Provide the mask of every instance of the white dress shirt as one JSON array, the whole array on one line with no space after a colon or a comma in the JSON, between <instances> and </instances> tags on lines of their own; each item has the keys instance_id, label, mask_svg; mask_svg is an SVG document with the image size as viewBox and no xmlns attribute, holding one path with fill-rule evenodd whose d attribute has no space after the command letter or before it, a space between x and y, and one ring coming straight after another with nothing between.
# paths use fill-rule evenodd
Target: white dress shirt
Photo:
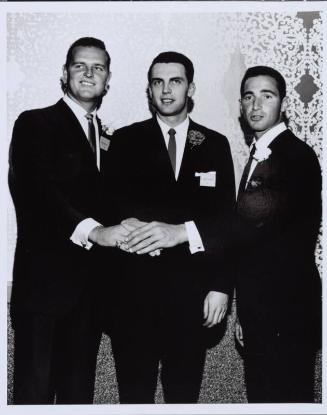
<instances>
[{"instance_id":1,"label":"white dress shirt","mask_svg":"<svg viewBox=\"0 0 327 415\"><path fill-rule=\"evenodd\" d=\"M182 123L177 126L173 128L176 132L175 136L176 144L176 160L175 177L177 181L180 170L184 152L185 146L189 125L189 118L187 117ZM203 244L201 237L195 224L193 221L185 222L186 231L188 236L189 247L191 254L205 250ZM157 120L162 132L165 142L168 151L169 136L168 131L172 128L165 123L157 116Z\"/></svg>"},{"instance_id":2,"label":"white dress shirt","mask_svg":"<svg viewBox=\"0 0 327 415\"><path fill-rule=\"evenodd\" d=\"M255 143L256 149L256 151L259 151L267 149L268 147L275 138L280 134L287 129L287 128L284 122L281 122L275 126L270 129L259 138L261 139L256 140L255 138L251 144L250 148L250 152L252 148ZM258 162L255 158L253 158L247 179L245 188L246 188L249 181Z\"/></svg>"},{"instance_id":3,"label":"white dress shirt","mask_svg":"<svg viewBox=\"0 0 327 415\"><path fill-rule=\"evenodd\" d=\"M92 218L87 218L80 222L76 227L73 233L70 238L72 242L89 250L93 245L88 239L90 231L101 224ZM64 101L69 107L73 112L82 127L85 134L85 138L87 141L88 133L88 121L85 116L88 113L81 106L74 101L66 94L63 99ZM96 156L97 166L100 170L100 156L99 139L99 135L98 126L96 120L96 110L90 113L93 115L93 122L95 127L96 141Z\"/></svg>"}]
</instances>

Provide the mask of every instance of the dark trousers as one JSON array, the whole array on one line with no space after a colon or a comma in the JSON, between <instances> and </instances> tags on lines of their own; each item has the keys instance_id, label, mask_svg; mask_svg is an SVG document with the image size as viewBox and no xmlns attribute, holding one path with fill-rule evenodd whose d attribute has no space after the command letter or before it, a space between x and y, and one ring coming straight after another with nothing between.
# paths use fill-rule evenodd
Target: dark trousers
<instances>
[{"instance_id":1,"label":"dark trousers","mask_svg":"<svg viewBox=\"0 0 327 415\"><path fill-rule=\"evenodd\" d=\"M250 403L310 403L314 402L314 374L316 350L314 346L310 343L310 339L303 336L279 333L259 334L252 331L249 332L243 327L244 340L245 344L244 357L245 377L248 401Z\"/></svg>"},{"instance_id":2,"label":"dark trousers","mask_svg":"<svg viewBox=\"0 0 327 415\"><path fill-rule=\"evenodd\" d=\"M111 339L119 391L120 403L154 403L160 363L161 365L161 381L163 388L164 399L166 403L197 403L200 390L206 354L204 335L207 329L202 327L202 300L189 292L185 293L172 290L147 290L147 295L136 287L124 291L125 296L117 296L116 308L113 312L114 325L111 334Z\"/></svg>"},{"instance_id":3,"label":"dark trousers","mask_svg":"<svg viewBox=\"0 0 327 415\"><path fill-rule=\"evenodd\" d=\"M98 318L94 302L86 293L78 304L70 311L60 316L55 316L46 314L14 311L13 316L13 325L15 333L14 366L14 404L51 404L55 402L59 404L89 404L93 402L94 385L95 379L96 361L101 335Z\"/></svg>"},{"instance_id":4,"label":"dark trousers","mask_svg":"<svg viewBox=\"0 0 327 415\"><path fill-rule=\"evenodd\" d=\"M154 403L159 367L161 361L161 381L163 389L165 403L196 403L199 395L206 353L206 349L198 342L198 338L193 338L193 345L191 339L188 343L183 339L177 338L171 333L164 333L170 338L160 340L155 331L151 331L145 338L142 332L130 336L126 333L117 336L113 335L112 342L120 400L120 403ZM152 338L148 338L151 333Z\"/></svg>"}]
</instances>

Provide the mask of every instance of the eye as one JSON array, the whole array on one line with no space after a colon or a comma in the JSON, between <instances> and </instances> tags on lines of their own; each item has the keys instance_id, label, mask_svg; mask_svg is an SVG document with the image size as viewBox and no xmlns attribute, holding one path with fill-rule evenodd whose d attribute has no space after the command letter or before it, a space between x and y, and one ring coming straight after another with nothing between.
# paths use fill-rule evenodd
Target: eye
<instances>
[{"instance_id":1,"label":"eye","mask_svg":"<svg viewBox=\"0 0 327 415\"><path fill-rule=\"evenodd\" d=\"M161 85L162 83L162 81L160 80L153 80L151 84L153 85L151 86L157 87Z\"/></svg>"},{"instance_id":2,"label":"eye","mask_svg":"<svg viewBox=\"0 0 327 415\"><path fill-rule=\"evenodd\" d=\"M264 99L269 100L273 98L272 95L268 94L265 94L264 97Z\"/></svg>"},{"instance_id":3,"label":"eye","mask_svg":"<svg viewBox=\"0 0 327 415\"><path fill-rule=\"evenodd\" d=\"M74 68L77 69L84 69L85 65L81 63L76 63L75 65L74 63Z\"/></svg>"},{"instance_id":4,"label":"eye","mask_svg":"<svg viewBox=\"0 0 327 415\"><path fill-rule=\"evenodd\" d=\"M95 70L99 72L103 72L104 71L104 67L100 66L95 66Z\"/></svg>"},{"instance_id":5,"label":"eye","mask_svg":"<svg viewBox=\"0 0 327 415\"><path fill-rule=\"evenodd\" d=\"M254 99L253 95L248 94L248 95L243 96L242 99L243 102L250 102Z\"/></svg>"},{"instance_id":6,"label":"eye","mask_svg":"<svg viewBox=\"0 0 327 415\"><path fill-rule=\"evenodd\" d=\"M179 79L174 79L170 82L174 85L180 85L182 81Z\"/></svg>"}]
</instances>

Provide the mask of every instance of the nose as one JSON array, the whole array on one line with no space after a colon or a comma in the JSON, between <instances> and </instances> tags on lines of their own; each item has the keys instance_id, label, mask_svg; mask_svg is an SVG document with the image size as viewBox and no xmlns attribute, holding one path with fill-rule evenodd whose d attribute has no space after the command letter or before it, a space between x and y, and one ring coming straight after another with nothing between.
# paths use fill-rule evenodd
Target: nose
<instances>
[{"instance_id":1,"label":"nose","mask_svg":"<svg viewBox=\"0 0 327 415\"><path fill-rule=\"evenodd\" d=\"M93 71L92 67L86 67L84 74L84 76L88 77L92 77L93 75Z\"/></svg>"},{"instance_id":2,"label":"nose","mask_svg":"<svg viewBox=\"0 0 327 415\"><path fill-rule=\"evenodd\" d=\"M261 97L254 97L253 102L253 110L255 110L261 108L262 104L262 101Z\"/></svg>"},{"instance_id":3,"label":"nose","mask_svg":"<svg viewBox=\"0 0 327 415\"><path fill-rule=\"evenodd\" d=\"M164 82L163 85L163 93L166 94L171 92L171 87L169 82Z\"/></svg>"}]
</instances>

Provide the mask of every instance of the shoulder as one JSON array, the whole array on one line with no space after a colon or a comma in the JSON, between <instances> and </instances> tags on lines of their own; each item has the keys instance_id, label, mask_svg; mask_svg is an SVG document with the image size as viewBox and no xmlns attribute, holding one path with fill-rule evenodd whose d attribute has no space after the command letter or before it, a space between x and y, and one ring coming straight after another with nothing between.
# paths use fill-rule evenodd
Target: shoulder
<instances>
[{"instance_id":1,"label":"shoulder","mask_svg":"<svg viewBox=\"0 0 327 415\"><path fill-rule=\"evenodd\" d=\"M207 145L214 145L222 147L228 147L229 149L229 143L227 137L220 133L214 130L208 128L191 120L190 121L189 133L193 131L196 133L197 131L205 137L205 141Z\"/></svg>"},{"instance_id":2,"label":"shoulder","mask_svg":"<svg viewBox=\"0 0 327 415\"><path fill-rule=\"evenodd\" d=\"M60 108L64 110L65 105L63 101L61 100L55 104L47 107L41 108L37 108L29 110L27 110L21 113L18 117L16 122L33 122L33 120L40 120L48 118L51 118L52 114L54 116L58 114L58 111L60 111Z\"/></svg>"},{"instance_id":3,"label":"shoulder","mask_svg":"<svg viewBox=\"0 0 327 415\"><path fill-rule=\"evenodd\" d=\"M277 138L276 143L272 145L272 150L276 149L280 153L292 161L302 161L306 159L312 159L316 160L317 156L315 152L312 147L298 137L294 135L292 131L288 129L284 132Z\"/></svg>"},{"instance_id":4,"label":"shoulder","mask_svg":"<svg viewBox=\"0 0 327 415\"><path fill-rule=\"evenodd\" d=\"M154 127L154 125L155 121L153 119L150 119L139 122L136 122L132 124L122 127L115 131L112 137L112 141L115 142L123 142L132 140L134 138L140 138L144 135L148 134Z\"/></svg>"}]
</instances>

